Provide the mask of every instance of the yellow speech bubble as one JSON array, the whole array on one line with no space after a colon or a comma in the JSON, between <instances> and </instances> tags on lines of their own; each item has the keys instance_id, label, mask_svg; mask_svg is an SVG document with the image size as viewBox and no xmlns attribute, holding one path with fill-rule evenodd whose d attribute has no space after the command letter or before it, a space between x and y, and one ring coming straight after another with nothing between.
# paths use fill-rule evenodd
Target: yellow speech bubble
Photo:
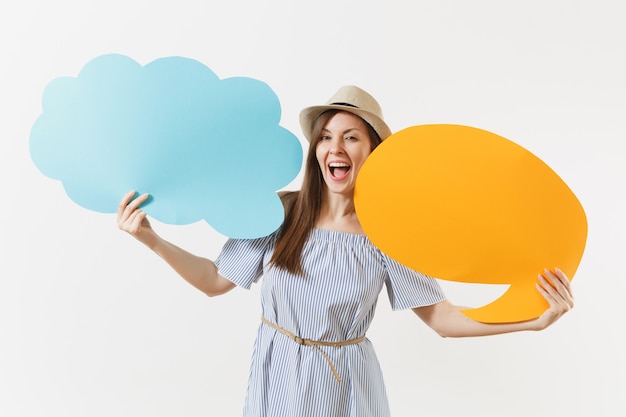
<instances>
[{"instance_id":1,"label":"yellow speech bubble","mask_svg":"<svg viewBox=\"0 0 626 417\"><path fill-rule=\"evenodd\" d=\"M549 305L535 287L538 274L546 268L560 268L572 279L582 258L587 236L587 222L585 212L575 195L559 176L535 155L506 138L478 128L458 125L436 124L409 127L390 136L368 157L358 176L355 189L355 203L357 215L366 234L379 249L402 264L439 279L471 283L510 284L509 288L500 298L480 308L464 310L464 314L478 321L494 323L523 321L539 317Z\"/></svg>"}]
</instances>

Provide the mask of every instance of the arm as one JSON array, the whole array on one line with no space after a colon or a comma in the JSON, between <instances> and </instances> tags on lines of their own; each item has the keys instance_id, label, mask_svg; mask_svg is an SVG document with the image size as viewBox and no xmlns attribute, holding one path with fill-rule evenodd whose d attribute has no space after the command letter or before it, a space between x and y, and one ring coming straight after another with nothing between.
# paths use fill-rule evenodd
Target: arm
<instances>
[{"instance_id":1,"label":"arm","mask_svg":"<svg viewBox=\"0 0 626 417\"><path fill-rule=\"evenodd\" d=\"M144 211L138 207L148 199L148 194L144 194L134 199L135 191L125 194L118 206L117 220L119 229L127 232L144 244L164 260L182 277L192 285L209 296L214 296L223 294L233 289L236 285L219 274L215 265L211 260L194 255L161 238L152 228Z\"/></svg>"},{"instance_id":2,"label":"arm","mask_svg":"<svg viewBox=\"0 0 626 417\"><path fill-rule=\"evenodd\" d=\"M544 274L539 276L538 290L549 303L549 307L538 319L515 323L500 323L492 324L482 323L471 319L460 312L460 308L453 305L447 300L429 306L414 308L413 311L430 327L443 337L461 337L484 336L531 330L535 331L545 329L556 321L574 306L574 301L570 286L570 282L562 271L555 268L555 272L546 270Z\"/></svg>"}]
</instances>

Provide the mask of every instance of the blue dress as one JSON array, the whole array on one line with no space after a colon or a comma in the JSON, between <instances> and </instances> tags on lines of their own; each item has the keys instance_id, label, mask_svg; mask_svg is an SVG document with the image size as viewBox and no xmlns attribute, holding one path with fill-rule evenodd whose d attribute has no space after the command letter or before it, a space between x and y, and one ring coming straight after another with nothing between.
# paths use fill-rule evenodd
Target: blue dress
<instances>
[{"instance_id":1,"label":"blue dress","mask_svg":"<svg viewBox=\"0 0 626 417\"><path fill-rule=\"evenodd\" d=\"M216 261L219 273L241 287L249 288L263 276L261 291L262 314L267 320L299 337L322 341L343 341L359 338L365 334L373 318L378 297L384 285L393 310L430 305L446 299L436 280L407 268L391 259L375 247L366 236L314 228L303 250L302 263L305 272L304 276L296 276L269 264L276 238L276 233L263 238L247 240L228 240ZM254 347L243 417L388 417L390 413L382 375L372 343L367 338L362 342L346 346L320 346L328 359L314 347L299 344L266 324L260 324ZM337 380L330 368L330 359L342 381Z\"/></svg>"}]
</instances>

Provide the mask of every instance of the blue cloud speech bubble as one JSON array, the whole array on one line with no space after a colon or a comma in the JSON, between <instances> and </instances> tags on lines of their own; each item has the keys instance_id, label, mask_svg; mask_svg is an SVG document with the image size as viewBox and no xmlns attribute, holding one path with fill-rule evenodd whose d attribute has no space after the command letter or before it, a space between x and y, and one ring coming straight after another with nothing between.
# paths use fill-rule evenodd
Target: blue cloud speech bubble
<instances>
[{"instance_id":1,"label":"blue cloud speech bubble","mask_svg":"<svg viewBox=\"0 0 626 417\"><path fill-rule=\"evenodd\" d=\"M98 57L87 63L77 77L57 77L46 86L42 100L43 111L32 127L30 138L30 157L44 175L61 181L68 196L80 206L97 212L114 213L122 196L131 189L150 193L152 200L143 208L148 215L167 224L189 224L203 219L225 236L240 238L253 238L267 235L277 229L283 221L284 211L276 191L290 183L300 171L303 155L302 147L294 134L279 125L281 110L278 98L268 85L252 78L238 77L219 79L214 72L196 60L180 57L160 58L144 66L123 55L111 54Z\"/></svg>"}]
</instances>

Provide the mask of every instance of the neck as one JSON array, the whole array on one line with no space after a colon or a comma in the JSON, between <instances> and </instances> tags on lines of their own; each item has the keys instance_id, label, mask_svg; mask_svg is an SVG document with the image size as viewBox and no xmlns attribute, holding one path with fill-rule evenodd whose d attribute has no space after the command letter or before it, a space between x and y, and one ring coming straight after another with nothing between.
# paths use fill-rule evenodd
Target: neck
<instances>
[{"instance_id":1,"label":"neck","mask_svg":"<svg viewBox=\"0 0 626 417\"><path fill-rule=\"evenodd\" d=\"M340 218L352 215L355 213L354 201L352 195L348 196L326 192L323 198L321 212L336 218Z\"/></svg>"},{"instance_id":2,"label":"neck","mask_svg":"<svg viewBox=\"0 0 626 417\"><path fill-rule=\"evenodd\" d=\"M336 194L332 194L327 192L323 199L319 217L316 223L316 227L326 229L346 232L351 233L363 234L363 231L357 218L354 205L354 201L352 196L347 196Z\"/></svg>"}]
</instances>

